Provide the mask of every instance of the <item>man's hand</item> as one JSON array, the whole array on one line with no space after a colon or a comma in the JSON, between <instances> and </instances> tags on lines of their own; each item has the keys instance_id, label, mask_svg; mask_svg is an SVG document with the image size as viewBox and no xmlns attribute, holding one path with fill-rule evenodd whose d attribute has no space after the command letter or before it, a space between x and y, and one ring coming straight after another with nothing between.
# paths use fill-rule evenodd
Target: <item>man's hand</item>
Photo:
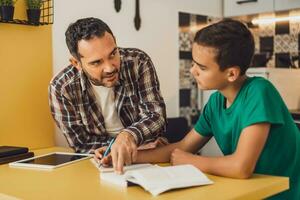
<instances>
[{"instance_id":1,"label":"man's hand","mask_svg":"<svg viewBox=\"0 0 300 200\"><path fill-rule=\"evenodd\" d=\"M193 164L194 166L195 155L194 155L191 153L183 151L179 149L174 149L172 153L171 152L170 163L173 165L191 164Z\"/></svg>"},{"instance_id":2,"label":"man's hand","mask_svg":"<svg viewBox=\"0 0 300 200\"><path fill-rule=\"evenodd\" d=\"M103 146L105 147L101 147L95 150L94 151L94 158L97 163L101 163L103 166L108 167L106 166L111 166L112 164L112 159L110 154L109 154L105 157L103 157L103 155L107 148L107 146Z\"/></svg>"},{"instance_id":3,"label":"man's hand","mask_svg":"<svg viewBox=\"0 0 300 200\"><path fill-rule=\"evenodd\" d=\"M112 161L114 169L117 173L123 173L123 166L125 165L129 165L136 161L137 157L137 146L133 136L130 133L126 132L121 132L117 137L112 147L111 151Z\"/></svg>"}]
</instances>

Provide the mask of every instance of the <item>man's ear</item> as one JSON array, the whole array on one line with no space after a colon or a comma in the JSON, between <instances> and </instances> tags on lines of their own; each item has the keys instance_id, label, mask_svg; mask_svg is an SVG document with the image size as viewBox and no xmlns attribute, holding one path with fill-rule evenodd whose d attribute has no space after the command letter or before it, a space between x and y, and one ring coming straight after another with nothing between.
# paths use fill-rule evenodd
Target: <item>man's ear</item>
<instances>
[{"instance_id":1,"label":"man's ear","mask_svg":"<svg viewBox=\"0 0 300 200\"><path fill-rule=\"evenodd\" d=\"M240 68L237 66L233 66L229 68L227 68L227 73L228 81L230 82L234 82L240 75Z\"/></svg>"},{"instance_id":2,"label":"man's ear","mask_svg":"<svg viewBox=\"0 0 300 200\"><path fill-rule=\"evenodd\" d=\"M80 62L74 57L72 55L69 59L70 63L79 70L83 69L81 67L81 66Z\"/></svg>"}]
</instances>

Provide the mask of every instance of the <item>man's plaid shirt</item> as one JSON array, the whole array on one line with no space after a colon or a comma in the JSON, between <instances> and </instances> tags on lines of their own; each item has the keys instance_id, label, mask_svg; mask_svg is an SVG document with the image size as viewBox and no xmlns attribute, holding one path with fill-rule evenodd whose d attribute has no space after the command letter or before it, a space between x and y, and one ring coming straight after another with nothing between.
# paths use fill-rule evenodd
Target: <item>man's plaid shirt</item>
<instances>
[{"instance_id":1,"label":"man's plaid shirt","mask_svg":"<svg viewBox=\"0 0 300 200\"><path fill-rule=\"evenodd\" d=\"M160 92L159 83L155 69L149 56L140 50L131 48L119 48L121 59L121 65L119 79L114 88L116 105L117 111L121 121L125 128L123 130L128 132L133 135L138 145L140 145L153 140L166 130L166 115L165 104ZM57 125L66 137L69 144L77 152L89 152L94 149L107 145L111 138L109 136L106 131L103 116L99 107L92 87L85 74L72 66L68 66L55 76L50 83L49 88L49 102L52 115Z\"/></svg>"}]
</instances>

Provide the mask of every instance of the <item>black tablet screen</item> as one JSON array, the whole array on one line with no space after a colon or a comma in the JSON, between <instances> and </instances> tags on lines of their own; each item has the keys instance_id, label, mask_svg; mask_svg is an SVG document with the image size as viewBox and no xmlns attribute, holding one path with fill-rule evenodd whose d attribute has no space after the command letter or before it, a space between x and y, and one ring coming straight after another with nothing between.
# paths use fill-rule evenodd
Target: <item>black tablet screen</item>
<instances>
[{"instance_id":1,"label":"black tablet screen","mask_svg":"<svg viewBox=\"0 0 300 200\"><path fill-rule=\"evenodd\" d=\"M56 154L52 154L45 156L37 158L31 159L30 160L21 162L22 163L38 164L43 165L54 165L52 166L63 164L72 161L87 157L88 156L82 155L76 155L60 154L54 153Z\"/></svg>"}]
</instances>

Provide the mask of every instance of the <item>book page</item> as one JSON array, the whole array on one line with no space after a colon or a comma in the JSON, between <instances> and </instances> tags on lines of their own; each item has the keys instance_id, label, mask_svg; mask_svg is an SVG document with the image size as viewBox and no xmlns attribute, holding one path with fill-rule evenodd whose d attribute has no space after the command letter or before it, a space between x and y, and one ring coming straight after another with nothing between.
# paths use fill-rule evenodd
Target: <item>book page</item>
<instances>
[{"instance_id":1,"label":"book page","mask_svg":"<svg viewBox=\"0 0 300 200\"><path fill-rule=\"evenodd\" d=\"M129 170L141 168L145 168L148 167L153 166L153 165L149 163L144 163L146 164L133 164L128 166L124 166L123 171L124 169L124 173ZM98 168L98 169L101 173L106 172L104 173L109 172L114 172L114 171L113 167L109 167L99 166L99 163L96 162L94 158L90 159L90 160L94 165L94 166Z\"/></svg>"},{"instance_id":2,"label":"book page","mask_svg":"<svg viewBox=\"0 0 300 200\"><path fill-rule=\"evenodd\" d=\"M180 188L193 186L200 185L212 184L213 182L206 177L200 170L195 167L191 165L181 165L177 166L161 167L158 166L154 168L139 169L128 172L126 175L131 176L130 181L134 182L142 186L146 190L150 192L155 196L162 192L166 191L170 189Z\"/></svg>"}]
</instances>

